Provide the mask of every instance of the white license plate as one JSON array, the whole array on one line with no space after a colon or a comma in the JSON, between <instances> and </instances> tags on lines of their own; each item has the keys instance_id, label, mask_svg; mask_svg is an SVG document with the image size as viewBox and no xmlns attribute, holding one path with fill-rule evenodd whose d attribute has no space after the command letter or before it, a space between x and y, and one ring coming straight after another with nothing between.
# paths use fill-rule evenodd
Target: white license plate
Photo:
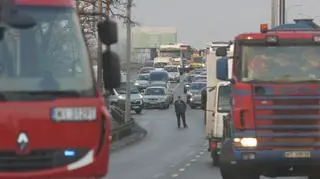
<instances>
[{"instance_id":1,"label":"white license plate","mask_svg":"<svg viewBox=\"0 0 320 179\"><path fill-rule=\"evenodd\" d=\"M140 107L138 106L132 106L133 109L138 109Z\"/></svg>"},{"instance_id":2,"label":"white license plate","mask_svg":"<svg viewBox=\"0 0 320 179\"><path fill-rule=\"evenodd\" d=\"M287 151L289 152L285 152L285 158L310 158L311 156L311 155L310 151Z\"/></svg>"}]
</instances>

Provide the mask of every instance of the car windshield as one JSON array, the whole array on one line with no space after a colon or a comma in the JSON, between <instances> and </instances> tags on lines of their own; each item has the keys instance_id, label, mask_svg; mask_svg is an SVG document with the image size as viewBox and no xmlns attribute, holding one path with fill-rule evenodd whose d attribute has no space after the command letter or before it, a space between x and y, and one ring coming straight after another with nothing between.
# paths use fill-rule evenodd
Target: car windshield
<instances>
[{"instance_id":1,"label":"car windshield","mask_svg":"<svg viewBox=\"0 0 320 179\"><path fill-rule=\"evenodd\" d=\"M259 81L263 82L267 81L278 82L297 82L315 80L320 81L320 46L310 45L306 45L300 46L296 45L294 46L275 46L277 47L269 46L243 46L242 49L241 63L242 73L241 77L242 81Z\"/></svg>"},{"instance_id":2,"label":"car windshield","mask_svg":"<svg viewBox=\"0 0 320 179\"><path fill-rule=\"evenodd\" d=\"M207 80L207 77L205 76L196 76L194 79L194 81L203 81Z\"/></svg>"},{"instance_id":3,"label":"car windshield","mask_svg":"<svg viewBox=\"0 0 320 179\"><path fill-rule=\"evenodd\" d=\"M164 71L165 70L168 72L179 72L177 67L164 67Z\"/></svg>"},{"instance_id":4,"label":"car windshield","mask_svg":"<svg viewBox=\"0 0 320 179\"><path fill-rule=\"evenodd\" d=\"M218 111L221 112L229 112L231 109L231 100L230 102L231 96L231 86L229 85L227 86L220 86L218 90Z\"/></svg>"},{"instance_id":5,"label":"car windshield","mask_svg":"<svg viewBox=\"0 0 320 179\"><path fill-rule=\"evenodd\" d=\"M192 83L190 87L191 90L199 90L199 92L202 88L206 87L206 83Z\"/></svg>"},{"instance_id":6,"label":"car windshield","mask_svg":"<svg viewBox=\"0 0 320 179\"><path fill-rule=\"evenodd\" d=\"M116 90L119 94L126 94L126 84L121 84L119 89L118 87ZM133 85L131 85L131 94L139 94L140 93L138 89Z\"/></svg>"},{"instance_id":7,"label":"car windshield","mask_svg":"<svg viewBox=\"0 0 320 179\"><path fill-rule=\"evenodd\" d=\"M139 75L138 78L138 80L147 81L148 81L149 77L149 75Z\"/></svg>"},{"instance_id":8,"label":"car windshield","mask_svg":"<svg viewBox=\"0 0 320 179\"><path fill-rule=\"evenodd\" d=\"M165 95L165 90L162 88L147 88L145 92L145 95Z\"/></svg>"},{"instance_id":9,"label":"car windshield","mask_svg":"<svg viewBox=\"0 0 320 179\"><path fill-rule=\"evenodd\" d=\"M155 73L150 73L150 76L149 77L151 81L167 81L168 79L168 75L167 75L165 71L165 73L163 72L159 72L161 73L157 72Z\"/></svg>"},{"instance_id":10,"label":"car windshield","mask_svg":"<svg viewBox=\"0 0 320 179\"><path fill-rule=\"evenodd\" d=\"M11 92L61 91L86 91L94 89L92 73L86 46L78 22L79 20L75 12L72 8L49 7L18 6L17 9L35 19L37 23L33 28L27 29L20 29L12 28L8 26L4 32L3 40L0 41L0 53L1 57L0 62L0 91Z\"/></svg>"}]
</instances>

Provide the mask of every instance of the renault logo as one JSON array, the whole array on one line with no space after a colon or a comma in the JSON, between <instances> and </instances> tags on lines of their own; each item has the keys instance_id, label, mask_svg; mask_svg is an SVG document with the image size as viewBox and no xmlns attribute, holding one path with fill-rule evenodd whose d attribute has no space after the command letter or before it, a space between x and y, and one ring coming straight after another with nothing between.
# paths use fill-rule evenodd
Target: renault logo
<instances>
[{"instance_id":1,"label":"renault logo","mask_svg":"<svg viewBox=\"0 0 320 179\"><path fill-rule=\"evenodd\" d=\"M26 133L22 132L20 133L19 134L17 138L17 143L20 150L21 151L25 150L27 148L29 141L29 139Z\"/></svg>"}]
</instances>

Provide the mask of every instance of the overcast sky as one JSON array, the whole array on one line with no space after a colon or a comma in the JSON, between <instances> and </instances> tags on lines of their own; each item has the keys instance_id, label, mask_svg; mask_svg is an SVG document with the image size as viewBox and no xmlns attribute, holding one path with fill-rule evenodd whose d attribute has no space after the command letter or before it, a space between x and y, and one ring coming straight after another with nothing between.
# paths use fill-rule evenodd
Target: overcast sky
<instances>
[{"instance_id":1,"label":"overcast sky","mask_svg":"<svg viewBox=\"0 0 320 179\"><path fill-rule=\"evenodd\" d=\"M258 31L261 23L270 23L271 0L134 0L136 7L134 7L133 12L134 19L139 22L143 26L163 26L176 27L178 30L178 37L180 42L188 43L197 47L202 47L207 43L213 40L232 40L236 34L243 32ZM287 4L288 20L291 21L296 18L311 18L315 17L315 22L320 22L320 0L287 0Z\"/></svg>"}]
</instances>

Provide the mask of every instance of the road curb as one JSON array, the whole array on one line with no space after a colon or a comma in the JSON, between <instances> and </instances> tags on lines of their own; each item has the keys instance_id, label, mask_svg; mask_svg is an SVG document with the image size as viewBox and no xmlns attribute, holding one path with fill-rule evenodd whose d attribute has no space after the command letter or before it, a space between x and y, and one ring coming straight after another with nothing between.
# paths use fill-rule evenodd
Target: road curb
<instances>
[{"instance_id":1,"label":"road curb","mask_svg":"<svg viewBox=\"0 0 320 179\"><path fill-rule=\"evenodd\" d=\"M111 153L119 150L125 147L138 142L145 138L146 134L147 136L147 131L143 128L137 124L135 124L135 125L132 129L133 133L131 135L124 138L118 141L116 141L111 144L110 151Z\"/></svg>"}]
</instances>

